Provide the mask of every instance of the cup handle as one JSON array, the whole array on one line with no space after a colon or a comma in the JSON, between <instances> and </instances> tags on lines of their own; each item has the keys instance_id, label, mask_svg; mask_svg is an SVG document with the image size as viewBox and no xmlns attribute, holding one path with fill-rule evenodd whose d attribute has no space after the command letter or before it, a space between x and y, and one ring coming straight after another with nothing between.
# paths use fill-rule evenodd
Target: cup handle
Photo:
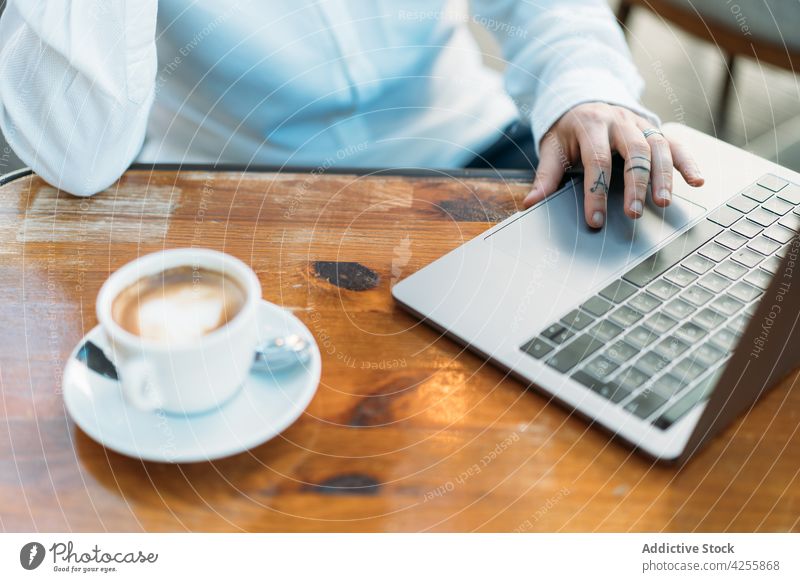
<instances>
[{"instance_id":1,"label":"cup handle","mask_svg":"<svg viewBox=\"0 0 800 582\"><path fill-rule=\"evenodd\" d=\"M124 363L120 371L121 385L124 397L133 407L143 411L152 411L161 407L161 399L156 386L152 380L152 374L150 368L142 358L137 358Z\"/></svg>"}]
</instances>

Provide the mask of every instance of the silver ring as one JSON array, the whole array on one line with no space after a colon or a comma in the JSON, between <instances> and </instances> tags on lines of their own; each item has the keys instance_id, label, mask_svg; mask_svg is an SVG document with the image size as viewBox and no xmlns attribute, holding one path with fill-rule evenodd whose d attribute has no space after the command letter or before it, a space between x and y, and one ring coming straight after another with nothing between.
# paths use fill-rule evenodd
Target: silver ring
<instances>
[{"instance_id":1,"label":"silver ring","mask_svg":"<svg viewBox=\"0 0 800 582\"><path fill-rule=\"evenodd\" d=\"M655 134L659 135L663 137L663 134L661 130L657 128L652 127L650 128L644 129L643 132L645 138L649 138L651 135L655 135Z\"/></svg>"}]
</instances>

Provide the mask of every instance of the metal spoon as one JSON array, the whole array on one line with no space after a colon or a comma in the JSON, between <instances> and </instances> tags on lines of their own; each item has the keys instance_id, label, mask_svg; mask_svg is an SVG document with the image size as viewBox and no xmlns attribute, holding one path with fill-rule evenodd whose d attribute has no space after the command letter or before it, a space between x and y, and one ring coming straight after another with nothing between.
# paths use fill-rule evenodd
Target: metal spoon
<instances>
[{"instance_id":1,"label":"metal spoon","mask_svg":"<svg viewBox=\"0 0 800 582\"><path fill-rule=\"evenodd\" d=\"M252 369L256 371L273 373L285 370L308 361L311 350L310 342L295 333L287 336L278 336L267 339L256 348Z\"/></svg>"}]
</instances>

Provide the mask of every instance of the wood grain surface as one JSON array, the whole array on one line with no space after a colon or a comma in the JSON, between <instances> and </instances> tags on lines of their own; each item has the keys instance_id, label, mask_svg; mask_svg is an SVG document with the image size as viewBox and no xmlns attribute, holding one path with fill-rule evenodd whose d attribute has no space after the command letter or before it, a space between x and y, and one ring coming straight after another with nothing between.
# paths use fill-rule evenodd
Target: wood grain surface
<instances>
[{"instance_id":1,"label":"wood grain surface","mask_svg":"<svg viewBox=\"0 0 800 582\"><path fill-rule=\"evenodd\" d=\"M792 375L683 469L655 465L409 316L392 302L391 285L515 211L528 187L525 181L420 177L137 170L94 198L80 199L58 192L35 176L22 177L0 188L0 394L0 529L7 531L744 531L800 531L800 393ZM87 437L66 415L60 391L64 361L82 336L96 325L94 303L99 287L111 272L137 256L161 249L193 245L221 250L241 258L258 272L266 299L292 310L314 332L323 354L323 374L318 393L303 416L279 437L248 452L213 462L173 465L143 462L111 452Z\"/></svg>"}]
</instances>

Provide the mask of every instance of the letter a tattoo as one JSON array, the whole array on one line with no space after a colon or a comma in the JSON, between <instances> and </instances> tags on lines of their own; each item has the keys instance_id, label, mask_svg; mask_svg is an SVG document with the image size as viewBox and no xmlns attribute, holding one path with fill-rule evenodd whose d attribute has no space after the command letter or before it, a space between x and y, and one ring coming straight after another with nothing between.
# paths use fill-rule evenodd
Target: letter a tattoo
<instances>
[{"instance_id":1,"label":"letter a tattoo","mask_svg":"<svg viewBox=\"0 0 800 582\"><path fill-rule=\"evenodd\" d=\"M606 179L605 175L604 170L601 170L599 175L590 190L592 193L596 193L602 189L602 194L608 195L609 188Z\"/></svg>"}]
</instances>

